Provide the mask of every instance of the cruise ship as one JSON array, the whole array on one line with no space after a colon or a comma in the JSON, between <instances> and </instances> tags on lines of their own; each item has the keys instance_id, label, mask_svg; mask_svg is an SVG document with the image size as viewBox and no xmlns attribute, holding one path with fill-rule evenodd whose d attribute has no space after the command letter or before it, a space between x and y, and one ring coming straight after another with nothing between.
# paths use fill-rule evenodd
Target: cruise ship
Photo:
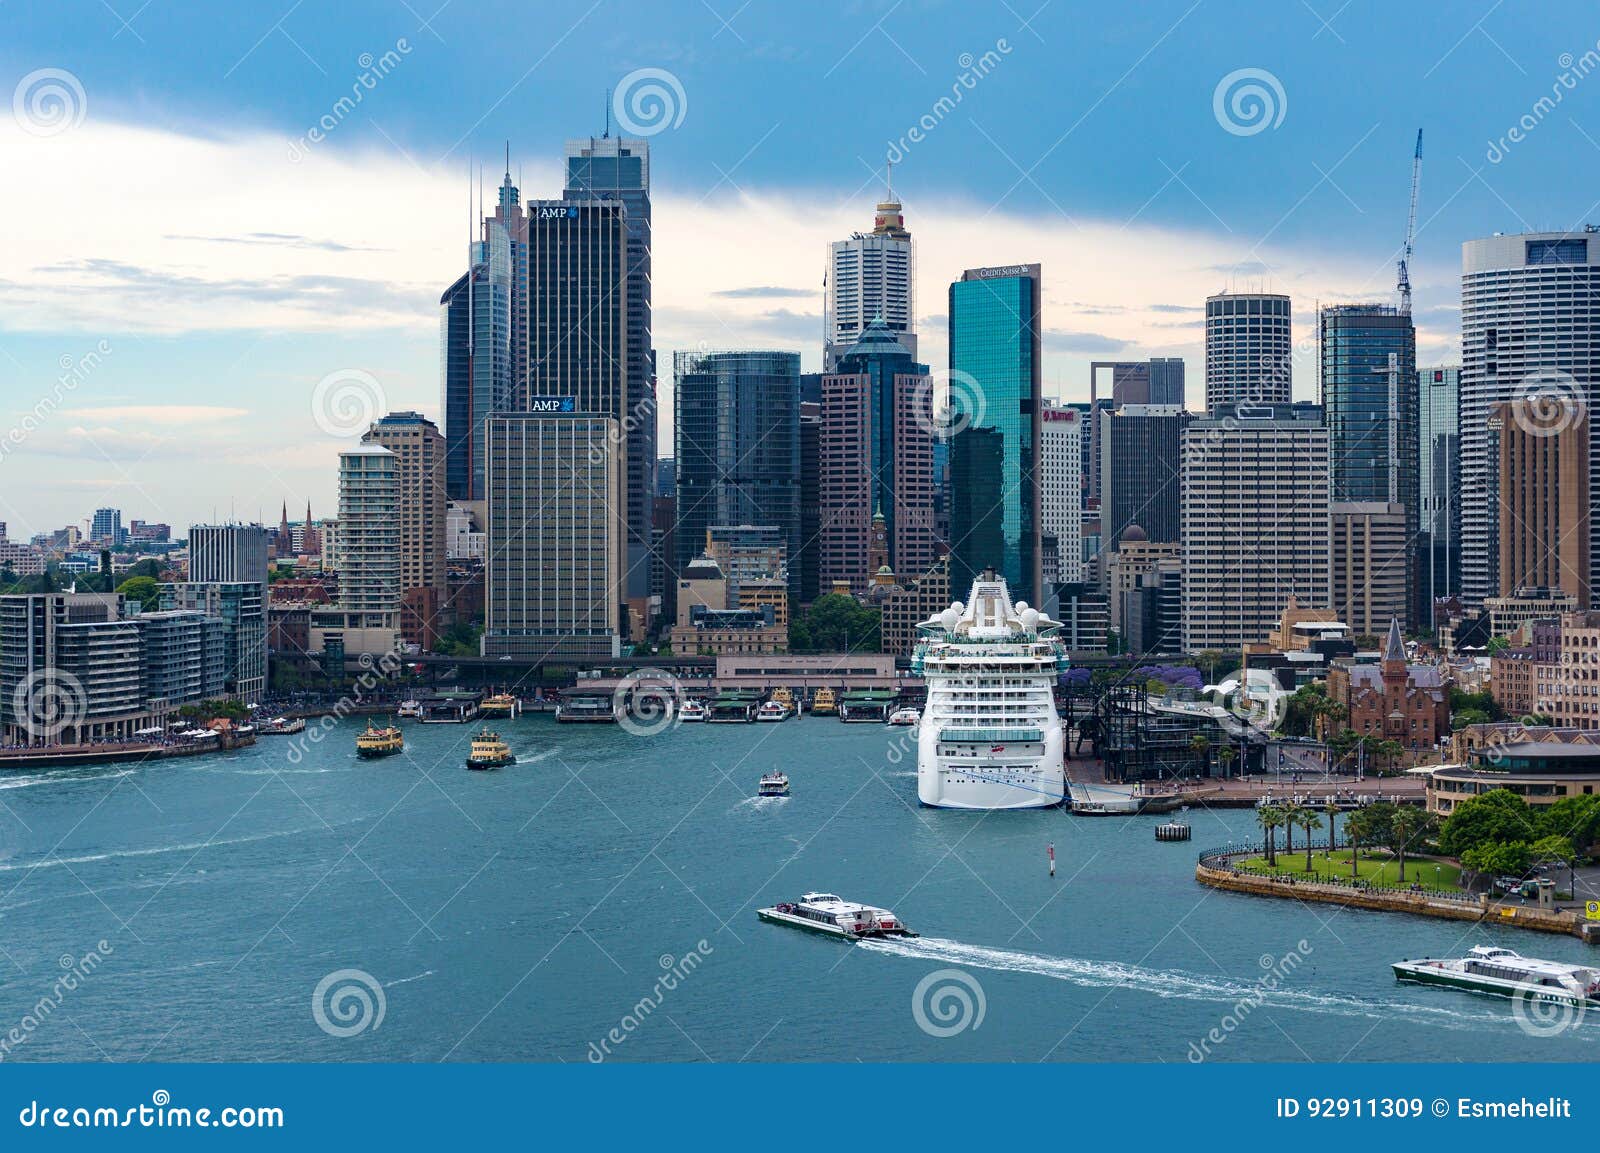
<instances>
[{"instance_id":1,"label":"cruise ship","mask_svg":"<svg viewBox=\"0 0 1600 1153\"><path fill-rule=\"evenodd\" d=\"M1052 693L1066 654L1054 635L1061 626L1024 602L1012 603L1006 581L990 571L974 581L967 604L958 602L921 624L911 669L926 680L927 696L918 727L918 795L923 805L976 810L1018 809L1059 805L1064 799L1064 736Z\"/></svg>"}]
</instances>

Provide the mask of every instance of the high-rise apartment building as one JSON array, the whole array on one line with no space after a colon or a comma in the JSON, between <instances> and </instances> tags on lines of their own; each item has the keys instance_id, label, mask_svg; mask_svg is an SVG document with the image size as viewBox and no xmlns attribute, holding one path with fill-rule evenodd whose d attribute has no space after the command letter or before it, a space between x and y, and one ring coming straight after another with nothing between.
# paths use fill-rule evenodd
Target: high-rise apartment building
<instances>
[{"instance_id":1,"label":"high-rise apartment building","mask_svg":"<svg viewBox=\"0 0 1600 1153\"><path fill-rule=\"evenodd\" d=\"M1224 404L1280 404L1292 401L1292 343L1290 298L1284 295L1257 293L1222 293L1206 299L1206 352L1205 391L1207 412L1214 412Z\"/></svg>"},{"instance_id":2,"label":"high-rise apartment building","mask_svg":"<svg viewBox=\"0 0 1600 1153\"><path fill-rule=\"evenodd\" d=\"M1328 605L1331 599L1329 469L1329 440L1319 406L1307 404L1262 404L1254 402L1222 406L1189 424L1184 434L1182 464L1183 625L1184 651L1235 650L1244 644L1263 641L1277 626L1291 596L1306 605Z\"/></svg>"},{"instance_id":3,"label":"high-rise apartment building","mask_svg":"<svg viewBox=\"0 0 1600 1153\"><path fill-rule=\"evenodd\" d=\"M822 375L819 439L819 578L823 589L843 580L858 595L866 592L876 573L869 563L874 514L883 515L887 562L903 579L928 571L936 556L932 455L933 389L927 366L916 362L883 323L874 321L837 362L836 371Z\"/></svg>"},{"instance_id":4,"label":"high-rise apartment building","mask_svg":"<svg viewBox=\"0 0 1600 1153\"><path fill-rule=\"evenodd\" d=\"M402 593L401 580L400 481L397 458L389 449L377 444L366 444L340 452L338 527L339 590L336 605L311 612L312 650L325 652L330 646L349 655L390 653L398 645Z\"/></svg>"},{"instance_id":5,"label":"high-rise apartment building","mask_svg":"<svg viewBox=\"0 0 1600 1153\"><path fill-rule=\"evenodd\" d=\"M954 435L951 440L950 521L951 588L965 589L988 567L1005 577L1013 596L1036 605L1044 602L1039 485L1041 386L1041 265L1029 264L967 270L949 289L948 324L952 382L949 408Z\"/></svg>"},{"instance_id":6,"label":"high-rise apartment building","mask_svg":"<svg viewBox=\"0 0 1600 1153\"><path fill-rule=\"evenodd\" d=\"M447 593L446 559L447 555L445 463L445 442L434 423L414 411L386 414L365 433L362 443L377 444L389 449L395 456L399 490L398 521L401 559L402 631L406 639L430 649L439 631L439 615Z\"/></svg>"},{"instance_id":7,"label":"high-rise apartment building","mask_svg":"<svg viewBox=\"0 0 1600 1153\"><path fill-rule=\"evenodd\" d=\"M822 521L821 514L822 475L821 470L822 428L820 390L820 374L815 374L818 379L818 400L802 399L799 405L799 427L798 448L800 467L800 550L789 562L797 569L798 605L808 605L820 594L821 538Z\"/></svg>"},{"instance_id":8,"label":"high-rise apartment building","mask_svg":"<svg viewBox=\"0 0 1600 1153\"><path fill-rule=\"evenodd\" d=\"M799 354L790 352L754 351L677 352L675 359L675 447L678 531L676 552L681 564L702 554L709 525L773 525L782 529L791 558L800 550L800 489ZM798 566L790 566L791 597L800 600Z\"/></svg>"},{"instance_id":9,"label":"high-rise apartment building","mask_svg":"<svg viewBox=\"0 0 1600 1153\"><path fill-rule=\"evenodd\" d=\"M1056 538L1058 555L1058 580L1068 583L1083 581L1082 518L1082 441L1085 434L1083 414L1075 408L1046 400L1041 410L1040 497L1041 533Z\"/></svg>"},{"instance_id":10,"label":"high-rise apartment building","mask_svg":"<svg viewBox=\"0 0 1600 1153\"><path fill-rule=\"evenodd\" d=\"M189 581L164 583L160 587L160 609L164 612L187 612L200 615L212 622L221 645L220 673L207 672L206 684L248 704L259 703L267 688L268 666L266 585L252 581Z\"/></svg>"},{"instance_id":11,"label":"high-rise apartment building","mask_svg":"<svg viewBox=\"0 0 1600 1153\"><path fill-rule=\"evenodd\" d=\"M113 508L100 508L95 510L91 522L90 541L98 546L115 548L125 542L126 534L123 527L121 510Z\"/></svg>"},{"instance_id":12,"label":"high-rise apartment building","mask_svg":"<svg viewBox=\"0 0 1600 1153\"><path fill-rule=\"evenodd\" d=\"M1469 603L1480 603L1504 585L1495 569L1499 559L1497 487L1498 458L1490 446L1490 420L1497 405L1513 400L1539 398L1542 403L1578 402L1592 409L1600 381L1600 235L1586 231L1502 235L1463 243L1461 315L1463 361L1460 376L1462 596ZM1600 544L1600 534L1591 520L1587 530L1591 573ZM1594 487L1600 455L1590 451L1589 486Z\"/></svg>"},{"instance_id":13,"label":"high-rise apartment building","mask_svg":"<svg viewBox=\"0 0 1600 1153\"><path fill-rule=\"evenodd\" d=\"M1489 444L1495 450L1498 467L1496 489L1499 596L1505 597L1527 588L1556 589L1575 596L1580 607L1589 603L1592 573L1589 546L1591 523L1590 463L1591 431L1588 409L1581 400L1519 399L1497 405L1489 418Z\"/></svg>"},{"instance_id":14,"label":"high-rise apartment building","mask_svg":"<svg viewBox=\"0 0 1600 1153\"><path fill-rule=\"evenodd\" d=\"M618 423L611 415L583 413L558 405L550 412L497 413L488 421L488 559L486 563L486 625L482 643L483 655L536 663L601 660L620 656L624 548L619 510L626 490Z\"/></svg>"},{"instance_id":15,"label":"high-rise apartment building","mask_svg":"<svg viewBox=\"0 0 1600 1153\"><path fill-rule=\"evenodd\" d=\"M880 321L897 338L912 360L916 359L917 346L914 289L914 244L905 224L901 203L890 194L877 207L873 230L830 244L824 303L824 373L837 372L838 361L875 321Z\"/></svg>"},{"instance_id":16,"label":"high-rise apartment building","mask_svg":"<svg viewBox=\"0 0 1600 1153\"><path fill-rule=\"evenodd\" d=\"M191 525L189 536L189 580L200 582L248 582L265 586L268 580L269 558L269 531L260 524Z\"/></svg>"}]
</instances>

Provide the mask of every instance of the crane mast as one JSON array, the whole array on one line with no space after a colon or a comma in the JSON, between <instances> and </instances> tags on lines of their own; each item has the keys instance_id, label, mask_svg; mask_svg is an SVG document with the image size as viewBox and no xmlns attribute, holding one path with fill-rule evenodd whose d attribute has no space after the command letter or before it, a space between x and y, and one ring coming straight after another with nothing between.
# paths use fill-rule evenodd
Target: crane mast
<instances>
[{"instance_id":1,"label":"crane mast","mask_svg":"<svg viewBox=\"0 0 1600 1153\"><path fill-rule=\"evenodd\" d=\"M1402 314L1410 315L1412 304L1412 292L1409 274L1409 262L1412 256L1415 228L1422 153L1422 129L1418 130L1414 154L1408 220L1402 254L1398 264L1398 289Z\"/></svg>"}]
</instances>

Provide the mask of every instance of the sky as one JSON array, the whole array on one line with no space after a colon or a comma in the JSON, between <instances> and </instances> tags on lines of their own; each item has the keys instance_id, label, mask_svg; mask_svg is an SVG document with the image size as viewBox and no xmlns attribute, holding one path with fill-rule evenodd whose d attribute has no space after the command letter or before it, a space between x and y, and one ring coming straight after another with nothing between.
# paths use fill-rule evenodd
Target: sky
<instances>
[{"instance_id":1,"label":"sky","mask_svg":"<svg viewBox=\"0 0 1600 1153\"><path fill-rule=\"evenodd\" d=\"M820 362L825 246L870 224L888 160L916 245L920 358L943 368L946 288L967 266L1043 264L1046 394L1087 400L1090 360L1184 356L1192 408L1203 396L1203 298L1224 289L1269 289L1293 296L1296 397L1315 398L1315 308L1360 299L1393 302L1417 130L1425 130L1413 273L1421 364L1457 359L1460 243L1475 236L1600 223L1600 8L1580 3L1179 0L1101 6L1055 0L923 0L469 3L465 0L263 0L254 4L179 0L13 1L0 8L0 172L0 515L13 539L87 519L97 506L172 525L334 510L337 455L378 412L412 408L439 417L438 296L464 269L471 197L510 167L526 198L559 195L563 142L605 130L648 137L652 149L654 342L665 378L675 350L700 347L797 349L807 370ZM663 379L662 455L670 455L670 381Z\"/></svg>"}]
</instances>

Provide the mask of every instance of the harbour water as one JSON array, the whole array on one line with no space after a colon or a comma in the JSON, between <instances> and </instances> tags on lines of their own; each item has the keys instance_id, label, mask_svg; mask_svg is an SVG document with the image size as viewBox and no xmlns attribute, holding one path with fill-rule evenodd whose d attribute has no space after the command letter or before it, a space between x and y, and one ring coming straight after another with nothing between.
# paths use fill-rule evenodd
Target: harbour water
<instances>
[{"instance_id":1,"label":"harbour water","mask_svg":"<svg viewBox=\"0 0 1600 1153\"><path fill-rule=\"evenodd\" d=\"M1538 1037L1519 1027L1508 1002L1395 984L1388 965L1399 957L1456 956L1483 942L1577 963L1599 958L1574 939L1218 893L1193 882L1195 850L1253 834L1250 812L1189 813L1191 844L1155 843L1156 818L1074 817L1055 809L983 815L918 807L910 731L810 718L774 725L680 726L649 735L530 716L494 722L519 756L515 766L484 774L463 768L474 726L405 724L405 753L375 762L354 755L355 719L334 726L323 741L270 737L234 754L142 765L44 771L0 777L0 1035L4 1060L653 1061L1009 1061L1592 1060L1600 1055L1600 1021ZM894 909L922 939L851 945L756 921L755 908L820 888ZM792 796L756 800L758 777L774 767L788 772Z\"/></svg>"}]
</instances>

